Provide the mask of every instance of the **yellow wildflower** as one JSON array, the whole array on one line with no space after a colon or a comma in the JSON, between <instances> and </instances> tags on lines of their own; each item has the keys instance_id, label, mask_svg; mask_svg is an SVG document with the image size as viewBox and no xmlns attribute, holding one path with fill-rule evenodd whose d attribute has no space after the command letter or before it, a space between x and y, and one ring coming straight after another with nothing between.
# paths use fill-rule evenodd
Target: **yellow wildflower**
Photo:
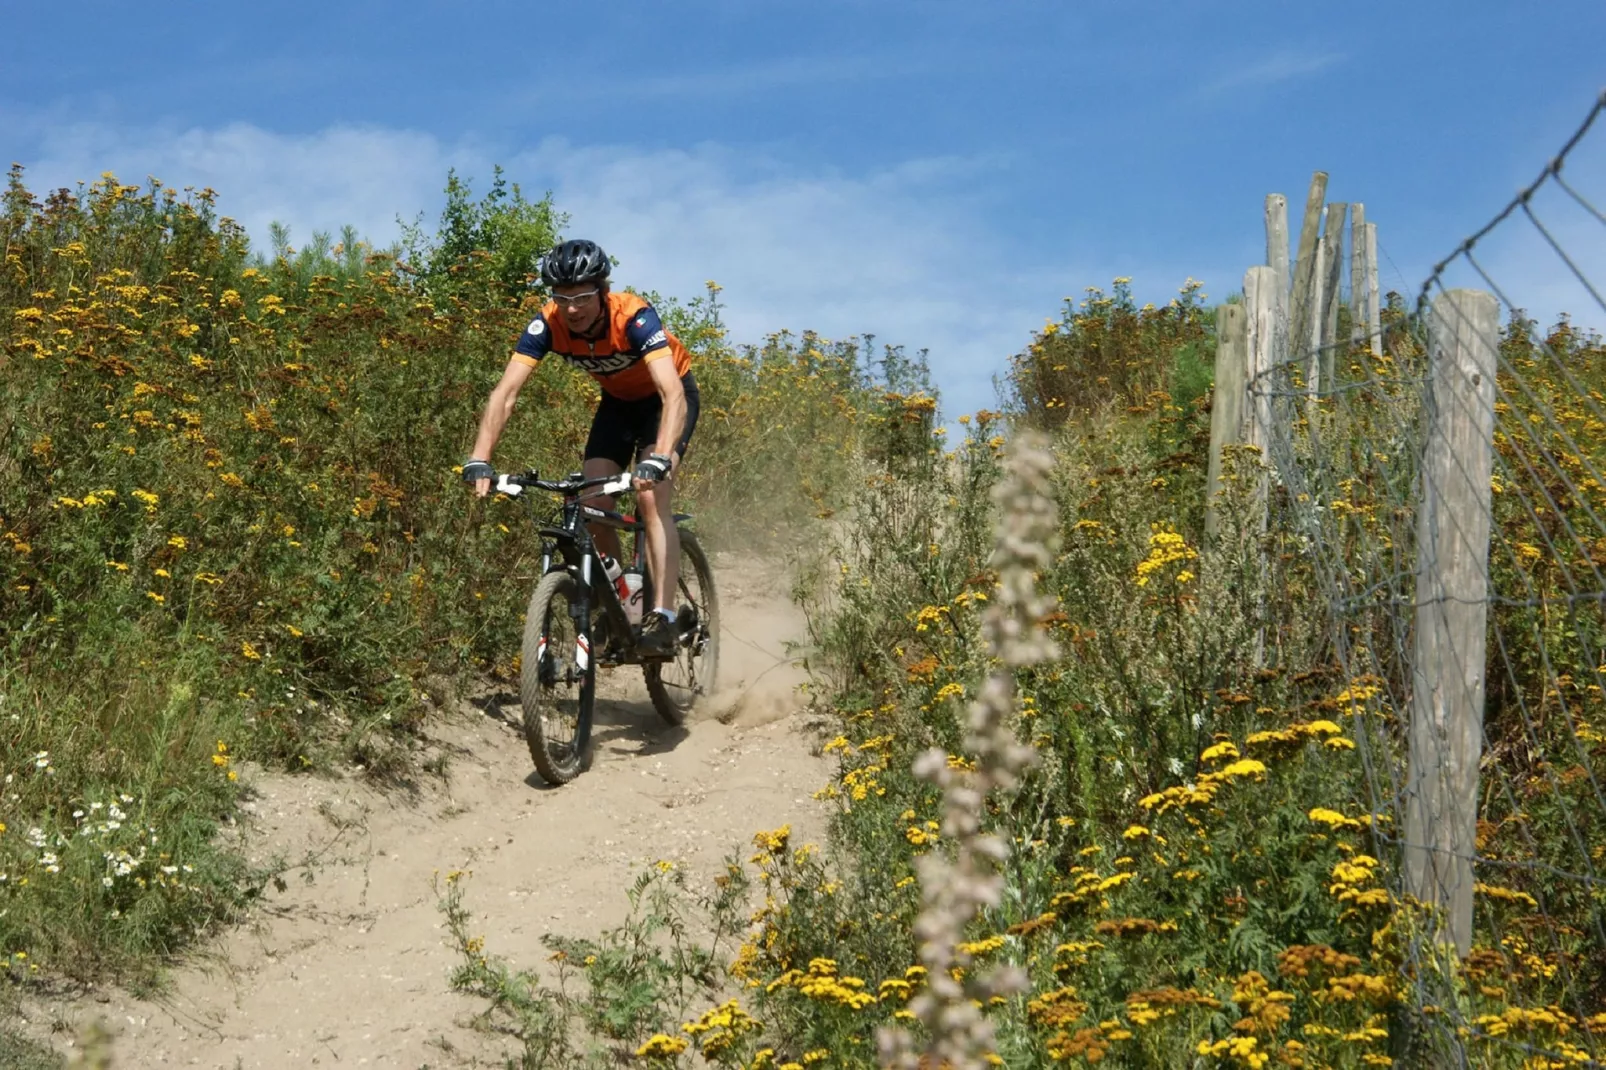
<instances>
[{"instance_id":1,"label":"yellow wildflower","mask_svg":"<svg viewBox=\"0 0 1606 1070\"><path fill-rule=\"evenodd\" d=\"M1267 772L1266 766L1260 761L1253 759L1243 759L1232 763L1223 769L1220 774L1224 779L1261 775Z\"/></svg>"},{"instance_id":2,"label":"yellow wildflower","mask_svg":"<svg viewBox=\"0 0 1606 1070\"><path fill-rule=\"evenodd\" d=\"M673 1037L660 1033L653 1036L635 1051L636 1056L642 1058L659 1058L679 1056L690 1045L685 1038Z\"/></svg>"}]
</instances>

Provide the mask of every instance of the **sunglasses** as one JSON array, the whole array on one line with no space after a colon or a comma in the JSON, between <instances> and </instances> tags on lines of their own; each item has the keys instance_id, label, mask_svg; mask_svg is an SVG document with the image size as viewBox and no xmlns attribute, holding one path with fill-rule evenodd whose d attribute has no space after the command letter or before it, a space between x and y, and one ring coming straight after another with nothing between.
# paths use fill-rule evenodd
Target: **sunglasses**
<instances>
[{"instance_id":1,"label":"sunglasses","mask_svg":"<svg viewBox=\"0 0 1606 1070\"><path fill-rule=\"evenodd\" d=\"M551 299L560 307L575 308L597 295L602 291L595 289L582 293L568 296L553 294Z\"/></svg>"}]
</instances>

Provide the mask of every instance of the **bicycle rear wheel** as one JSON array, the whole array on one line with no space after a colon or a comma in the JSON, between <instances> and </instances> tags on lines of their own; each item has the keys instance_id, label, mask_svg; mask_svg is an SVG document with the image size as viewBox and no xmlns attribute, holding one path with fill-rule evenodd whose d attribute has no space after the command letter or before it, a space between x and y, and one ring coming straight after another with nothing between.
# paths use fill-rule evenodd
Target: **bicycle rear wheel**
<instances>
[{"instance_id":1,"label":"bicycle rear wheel","mask_svg":"<svg viewBox=\"0 0 1606 1070\"><path fill-rule=\"evenodd\" d=\"M681 551L677 597L676 640L673 657L669 660L649 662L644 667L647 688L654 708L668 724L681 725L700 699L712 692L717 671L719 644L719 612L712 571L704 551L692 533L683 530L679 532Z\"/></svg>"},{"instance_id":2,"label":"bicycle rear wheel","mask_svg":"<svg viewBox=\"0 0 1606 1070\"><path fill-rule=\"evenodd\" d=\"M589 764L592 717L595 694L595 663L590 650L582 646L574 617L580 595L578 582L567 572L550 572L540 581L529 602L523 638L520 688L523 728L530 755L540 775L551 784L560 785L573 780Z\"/></svg>"}]
</instances>

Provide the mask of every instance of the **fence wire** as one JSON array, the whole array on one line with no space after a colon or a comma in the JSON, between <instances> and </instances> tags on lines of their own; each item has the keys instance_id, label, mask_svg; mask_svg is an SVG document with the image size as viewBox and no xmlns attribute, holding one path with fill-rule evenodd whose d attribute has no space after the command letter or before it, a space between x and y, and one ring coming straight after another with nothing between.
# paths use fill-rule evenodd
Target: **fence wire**
<instances>
[{"instance_id":1,"label":"fence wire","mask_svg":"<svg viewBox=\"0 0 1606 1070\"><path fill-rule=\"evenodd\" d=\"M1605 92L1574 134L1528 188L1434 268L1412 301L1391 292L1375 340L1364 323L1353 339L1348 306L1338 306L1338 343L1322 348L1291 338L1286 361L1255 377L1250 389L1270 411L1271 529L1294 541L1330 615L1331 662L1345 675L1378 857L1393 862L1394 940L1408 1014L1397 1024L1396 1065L1606 1066L1606 607L1606 343L1580 322L1606 323L1606 271L1590 266L1606 246L1606 176L1565 166L1606 146ZM1453 875L1457 856L1473 884L1470 950L1447 954L1433 913L1416 914L1406 860L1431 850ZM1498 337L1488 358L1493 385L1463 365L1435 377L1434 348L1475 327L1453 289L1461 281L1498 301ZM1424 798L1424 777L1465 778L1476 768L1475 822L1421 844L1408 835L1413 805L1443 828L1457 821L1440 797ZM1424 585L1423 550L1467 540L1481 596L1472 600ZM1468 699L1477 715L1470 756L1447 731L1411 730L1432 703L1434 681L1452 699ZM1442 464L1424 464L1426 450L1457 418L1493 427L1492 449L1457 446ZM1530 317L1522 302L1544 278L1562 278L1582 307L1544 310L1548 326ZM1448 621L1482 618L1486 649L1441 642ZM1423 512L1429 500L1455 502L1454 482L1486 489L1454 509Z\"/></svg>"}]
</instances>

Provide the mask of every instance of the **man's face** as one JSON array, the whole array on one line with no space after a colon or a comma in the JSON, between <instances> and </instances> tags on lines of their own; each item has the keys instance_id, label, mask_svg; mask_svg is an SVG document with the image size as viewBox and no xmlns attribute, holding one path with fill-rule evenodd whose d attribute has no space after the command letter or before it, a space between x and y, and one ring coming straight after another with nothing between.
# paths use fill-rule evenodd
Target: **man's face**
<instances>
[{"instance_id":1,"label":"man's face","mask_svg":"<svg viewBox=\"0 0 1606 1070\"><path fill-rule=\"evenodd\" d=\"M593 330L602 314L603 298L600 284L592 282L554 287L553 295L569 331L574 334L586 334Z\"/></svg>"}]
</instances>

